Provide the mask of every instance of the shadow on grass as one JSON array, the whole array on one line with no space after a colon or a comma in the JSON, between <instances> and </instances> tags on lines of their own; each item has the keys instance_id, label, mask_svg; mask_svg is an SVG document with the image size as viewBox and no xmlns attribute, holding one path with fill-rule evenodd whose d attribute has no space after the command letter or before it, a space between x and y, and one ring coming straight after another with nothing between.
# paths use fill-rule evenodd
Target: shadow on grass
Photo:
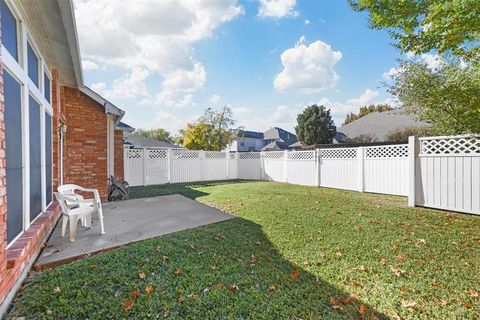
<instances>
[{"instance_id":1,"label":"shadow on grass","mask_svg":"<svg viewBox=\"0 0 480 320\"><path fill-rule=\"evenodd\" d=\"M226 180L224 181L216 181L196 182L169 184L156 185L144 186L130 187L130 199L143 198L154 197L158 196L176 194L180 194L195 200L196 198L207 195L209 194L207 193L193 188L200 187L218 186L224 184L235 184L253 182L248 180Z\"/></svg>"},{"instance_id":2,"label":"shadow on grass","mask_svg":"<svg viewBox=\"0 0 480 320\"><path fill-rule=\"evenodd\" d=\"M351 297L349 293L335 287L301 267L294 265L283 257L265 235L259 225L247 220L236 218L231 220L140 242L34 275L25 282L23 293L17 297L7 317L11 319L17 317L59 319L121 319L167 318L182 319L353 319L383 319L387 317L362 302ZM148 294L147 286L152 286L153 291Z\"/></svg>"}]
</instances>

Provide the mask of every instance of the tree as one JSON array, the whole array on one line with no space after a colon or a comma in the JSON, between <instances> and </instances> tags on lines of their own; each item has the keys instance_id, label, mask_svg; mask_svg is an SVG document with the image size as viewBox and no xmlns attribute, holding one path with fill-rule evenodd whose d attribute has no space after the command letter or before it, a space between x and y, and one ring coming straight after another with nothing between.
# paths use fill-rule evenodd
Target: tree
<instances>
[{"instance_id":1,"label":"tree","mask_svg":"<svg viewBox=\"0 0 480 320\"><path fill-rule=\"evenodd\" d=\"M392 1L368 0L349 0L350 4L354 10L362 12L368 11L370 27L376 29L387 29L393 39L397 40L396 46L404 53L411 52L415 54L427 53L433 50L441 54L449 54L466 59L477 57L480 52L479 44L480 36L480 6L478 0L414 0Z\"/></svg>"},{"instance_id":2,"label":"tree","mask_svg":"<svg viewBox=\"0 0 480 320\"><path fill-rule=\"evenodd\" d=\"M415 114L421 120L429 121L432 125L432 132L440 135L480 133L480 61L472 61L466 65L459 62L444 62L439 68L434 70L430 69L426 63L406 61L401 64L397 74L393 76L393 83L389 88L389 92L398 97L403 103L407 111Z\"/></svg>"},{"instance_id":3,"label":"tree","mask_svg":"<svg viewBox=\"0 0 480 320\"><path fill-rule=\"evenodd\" d=\"M365 106L360 108L358 114L354 114L354 113L347 114L346 118L343 124L341 125L345 125L358 119L370 113L375 112L381 112L386 111L393 110L393 106L392 108L389 104L381 104L375 105L371 104L373 105Z\"/></svg>"},{"instance_id":4,"label":"tree","mask_svg":"<svg viewBox=\"0 0 480 320\"><path fill-rule=\"evenodd\" d=\"M203 116L199 120L199 122L203 122L208 124L212 127L214 132L213 134L216 138L215 144L219 151L225 148L230 141L232 137L234 131L232 127L235 123L231 109L227 105L218 110L215 110L211 108L206 109Z\"/></svg>"},{"instance_id":5,"label":"tree","mask_svg":"<svg viewBox=\"0 0 480 320\"><path fill-rule=\"evenodd\" d=\"M183 136L183 147L184 147L190 150L218 151L220 149L217 143L215 128L212 125L202 121L194 124L188 124Z\"/></svg>"},{"instance_id":6,"label":"tree","mask_svg":"<svg viewBox=\"0 0 480 320\"><path fill-rule=\"evenodd\" d=\"M364 133L366 134L361 134L353 138L348 139L347 143L368 143L377 142L378 140L374 134L370 133Z\"/></svg>"},{"instance_id":7,"label":"tree","mask_svg":"<svg viewBox=\"0 0 480 320\"><path fill-rule=\"evenodd\" d=\"M315 104L305 108L302 113L297 116L297 125L295 129L298 138L301 143L305 145L324 144L331 143L336 134L336 127L330 113L330 109L327 110L323 105L319 106Z\"/></svg>"},{"instance_id":8,"label":"tree","mask_svg":"<svg viewBox=\"0 0 480 320\"><path fill-rule=\"evenodd\" d=\"M137 129L130 135L147 137L153 139L166 142L173 143L173 139L169 132L164 129L160 128L156 128L158 129L152 129L148 130L144 129Z\"/></svg>"}]
</instances>

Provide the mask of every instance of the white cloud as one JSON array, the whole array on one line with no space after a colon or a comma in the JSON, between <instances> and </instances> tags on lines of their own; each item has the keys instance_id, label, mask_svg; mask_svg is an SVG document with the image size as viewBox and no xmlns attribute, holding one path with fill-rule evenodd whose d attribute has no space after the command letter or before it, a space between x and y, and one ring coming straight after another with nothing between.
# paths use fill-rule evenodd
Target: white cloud
<instances>
[{"instance_id":1,"label":"white cloud","mask_svg":"<svg viewBox=\"0 0 480 320\"><path fill-rule=\"evenodd\" d=\"M202 63L193 58L193 44L200 40L211 36L221 24L231 20L243 13L243 8L234 0L213 1L203 2L192 0L177 1L171 0L144 0L140 1L114 0L97 1L93 0L75 0L75 11L80 44L82 54L86 59L131 70L140 69L158 73L165 78L164 85L168 87L172 83L185 80L178 74L189 73ZM193 89L198 90L198 82L189 82Z\"/></svg>"},{"instance_id":2,"label":"white cloud","mask_svg":"<svg viewBox=\"0 0 480 320\"><path fill-rule=\"evenodd\" d=\"M399 68L397 67L391 67L387 72L383 73L382 77L386 80L388 80L392 78L399 73Z\"/></svg>"},{"instance_id":3,"label":"white cloud","mask_svg":"<svg viewBox=\"0 0 480 320\"><path fill-rule=\"evenodd\" d=\"M339 77L334 69L335 64L343 57L341 51L333 51L330 45L318 40L309 45L305 45L305 37L302 36L299 41L295 46L284 51L281 55L281 61L284 68L274 79L274 88L279 91L293 91L305 94L317 92L326 89L334 87L338 81Z\"/></svg>"},{"instance_id":4,"label":"white cloud","mask_svg":"<svg viewBox=\"0 0 480 320\"><path fill-rule=\"evenodd\" d=\"M260 4L259 9L258 16L263 17L280 18L290 16L296 17L300 14L294 10L296 4L296 0L260 0Z\"/></svg>"},{"instance_id":5,"label":"white cloud","mask_svg":"<svg viewBox=\"0 0 480 320\"><path fill-rule=\"evenodd\" d=\"M308 25L311 24L311 21L307 19L304 20L304 25Z\"/></svg>"},{"instance_id":6,"label":"white cloud","mask_svg":"<svg viewBox=\"0 0 480 320\"><path fill-rule=\"evenodd\" d=\"M357 105L358 107L366 105L371 104L374 100L379 94L379 92L370 89L366 89L364 93L362 94L357 98L352 98L347 100L347 104L353 105Z\"/></svg>"},{"instance_id":7,"label":"white cloud","mask_svg":"<svg viewBox=\"0 0 480 320\"><path fill-rule=\"evenodd\" d=\"M273 127L280 127L290 132L294 133L294 127L296 124L296 117L303 107L303 105L299 105L291 107L288 107L284 105L278 105L269 115L258 116L256 111L252 109L243 107L233 108L232 109L234 117L237 121L237 126L243 126L246 130L261 131L265 131Z\"/></svg>"},{"instance_id":8,"label":"white cloud","mask_svg":"<svg viewBox=\"0 0 480 320\"><path fill-rule=\"evenodd\" d=\"M218 104L221 99L221 96L217 94L212 95L209 99L209 102L215 105Z\"/></svg>"},{"instance_id":9,"label":"white cloud","mask_svg":"<svg viewBox=\"0 0 480 320\"><path fill-rule=\"evenodd\" d=\"M91 88L108 99L113 97L120 98L133 98L147 95L145 81L148 77L150 73L149 71L143 68L134 68L132 71L113 81L111 88L108 88L106 84L102 82L93 84Z\"/></svg>"},{"instance_id":10,"label":"white cloud","mask_svg":"<svg viewBox=\"0 0 480 320\"><path fill-rule=\"evenodd\" d=\"M88 60L82 60L82 64L83 70L93 70L100 69L99 65L92 61Z\"/></svg>"}]
</instances>

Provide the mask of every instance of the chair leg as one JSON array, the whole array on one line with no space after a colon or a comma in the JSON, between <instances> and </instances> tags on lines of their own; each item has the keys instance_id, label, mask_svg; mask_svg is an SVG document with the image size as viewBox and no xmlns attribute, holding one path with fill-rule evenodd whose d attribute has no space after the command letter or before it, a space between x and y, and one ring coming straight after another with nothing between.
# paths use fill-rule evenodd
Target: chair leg
<instances>
[{"instance_id":1,"label":"chair leg","mask_svg":"<svg viewBox=\"0 0 480 320\"><path fill-rule=\"evenodd\" d=\"M83 218L85 222L85 227L88 228L92 228L92 214L90 214L88 215Z\"/></svg>"},{"instance_id":2,"label":"chair leg","mask_svg":"<svg viewBox=\"0 0 480 320\"><path fill-rule=\"evenodd\" d=\"M103 211L101 205L99 205L97 212L98 210L98 212L100 223L101 230L101 234L105 234L103 218Z\"/></svg>"},{"instance_id":3,"label":"chair leg","mask_svg":"<svg viewBox=\"0 0 480 320\"><path fill-rule=\"evenodd\" d=\"M63 217L62 223L61 236L64 237L65 235L67 225L69 218L68 216L64 214Z\"/></svg>"},{"instance_id":4,"label":"chair leg","mask_svg":"<svg viewBox=\"0 0 480 320\"><path fill-rule=\"evenodd\" d=\"M73 217L70 217L69 222L69 232L70 240L71 242L75 241L77 225L80 218L77 216Z\"/></svg>"}]
</instances>

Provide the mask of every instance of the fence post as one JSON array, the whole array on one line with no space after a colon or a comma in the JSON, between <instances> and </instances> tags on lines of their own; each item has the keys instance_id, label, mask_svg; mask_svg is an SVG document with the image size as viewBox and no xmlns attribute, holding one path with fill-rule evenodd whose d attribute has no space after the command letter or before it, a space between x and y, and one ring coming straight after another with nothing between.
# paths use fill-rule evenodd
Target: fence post
<instances>
[{"instance_id":1,"label":"fence post","mask_svg":"<svg viewBox=\"0 0 480 320\"><path fill-rule=\"evenodd\" d=\"M171 174L172 170L171 160L172 158L172 149L169 148L167 151L167 176L168 182L170 185L172 178L171 180L172 172Z\"/></svg>"},{"instance_id":2,"label":"fence post","mask_svg":"<svg viewBox=\"0 0 480 320\"><path fill-rule=\"evenodd\" d=\"M142 159L143 157L143 185L146 186L147 184L147 150L146 148L143 148Z\"/></svg>"},{"instance_id":3,"label":"fence post","mask_svg":"<svg viewBox=\"0 0 480 320\"><path fill-rule=\"evenodd\" d=\"M416 203L416 159L418 151L418 138L414 136L410 136L408 142L408 153L409 163L408 161L409 167L409 174L408 197L408 207L414 207Z\"/></svg>"},{"instance_id":4,"label":"fence post","mask_svg":"<svg viewBox=\"0 0 480 320\"><path fill-rule=\"evenodd\" d=\"M288 152L286 149L284 152L284 182L288 183Z\"/></svg>"},{"instance_id":5,"label":"fence post","mask_svg":"<svg viewBox=\"0 0 480 320\"><path fill-rule=\"evenodd\" d=\"M364 147L359 147L358 149L357 147L357 152L358 168L357 166L358 174L357 178L358 184L358 190L359 192L363 192L364 190Z\"/></svg>"}]
</instances>

